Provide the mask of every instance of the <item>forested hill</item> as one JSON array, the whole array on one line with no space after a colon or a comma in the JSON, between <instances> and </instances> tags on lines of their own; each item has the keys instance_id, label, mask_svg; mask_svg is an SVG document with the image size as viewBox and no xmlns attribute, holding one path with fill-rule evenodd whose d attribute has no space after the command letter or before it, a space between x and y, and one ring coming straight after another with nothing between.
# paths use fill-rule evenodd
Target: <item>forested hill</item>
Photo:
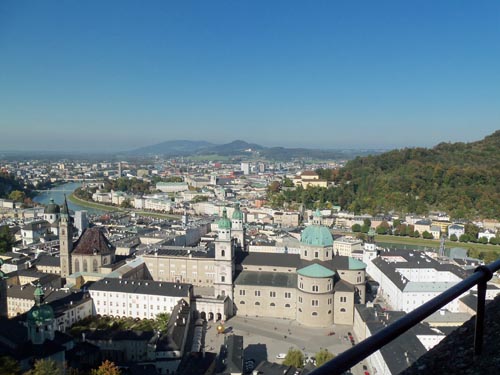
<instances>
[{"instance_id":1,"label":"forested hill","mask_svg":"<svg viewBox=\"0 0 500 375\"><path fill-rule=\"evenodd\" d=\"M376 156L360 157L348 162L339 172L335 179L340 186L339 198L343 204L354 211L363 211L382 212L390 210L421 213L434 209L444 210L456 218L472 218L478 216L488 218L500 218L500 130L480 141L469 143L441 143L431 149L421 148L414 148L390 151Z\"/></svg>"}]
</instances>

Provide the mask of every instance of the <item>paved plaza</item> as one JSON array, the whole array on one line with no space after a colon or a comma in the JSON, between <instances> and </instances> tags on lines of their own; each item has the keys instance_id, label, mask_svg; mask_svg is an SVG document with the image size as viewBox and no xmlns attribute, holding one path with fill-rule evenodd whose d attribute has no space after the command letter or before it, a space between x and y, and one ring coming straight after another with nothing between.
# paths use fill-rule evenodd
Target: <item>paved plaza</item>
<instances>
[{"instance_id":1,"label":"paved plaza","mask_svg":"<svg viewBox=\"0 0 500 375\"><path fill-rule=\"evenodd\" d=\"M257 363L263 360L279 363L283 360L275 358L279 353L286 353L291 348L300 349L307 356L314 356L322 348L326 348L336 355L353 346L348 337L348 332L352 332L352 326L338 325L333 325L329 328L313 328L304 326L292 320L235 316L224 323L226 334L232 333L243 336L245 350L244 354L245 360L252 359ZM205 351L218 352L224 341L224 334L218 335L216 327L219 323L210 321L207 325L205 340ZM352 370L354 375L363 374L361 363Z\"/></svg>"}]
</instances>

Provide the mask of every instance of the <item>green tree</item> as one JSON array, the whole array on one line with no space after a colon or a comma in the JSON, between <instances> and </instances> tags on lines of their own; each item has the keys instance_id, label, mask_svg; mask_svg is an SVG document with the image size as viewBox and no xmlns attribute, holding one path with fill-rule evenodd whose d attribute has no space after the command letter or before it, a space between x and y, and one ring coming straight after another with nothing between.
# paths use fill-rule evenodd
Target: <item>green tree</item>
<instances>
[{"instance_id":1,"label":"green tree","mask_svg":"<svg viewBox=\"0 0 500 375\"><path fill-rule=\"evenodd\" d=\"M18 362L11 357L9 356L3 355L5 356L0 356L0 375L16 375L20 374L20 367Z\"/></svg>"},{"instance_id":2,"label":"green tree","mask_svg":"<svg viewBox=\"0 0 500 375\"><path fill-rule=\"evenodd\" d=\"M120 207L125 208L133 208L132 203L131 205L131 201L128 197L127 199L124 199L120 205Z\"/></svg>"},{"instance_id":3,"label":"green tree","mask_svg":"<svg viewBox=\"0 0 500 375\"><path fill-rule=\"evenodd\" d=\"M15 190L9 194L9 199L10 199L16 202L23 202L25 198L26 197L24 192L23 191Z\"/></svg>"},{"instance_id":4,"label":"green tree","mask_svg":"<svg viewBox=\"0 0 500 375\"><path fill-rule=\"evenodd\" d=\"M283 365L288 366L292 366L298 368L303 368L304 358L303 352L298 349L294 349L292 348L290 349L289 349L284 360L283 361Z\"/></svg>"},{"instance_id":5,"label":"green tree","mask_svg":"<svg viewBox=\"0 0 500 375\"><path fill-rule=\"evenodd\" d=\"M466 224L465 224L464 228L465 232L469 237L469 241L472 241L472 239L477 239L480 228L474 224L470 223Z\"/></svg>"},{"instance_id":6,"label":"green tree","mask_svg":"<svg viewBox=\"0 0 500 375\"><path fill-rule=\"evenodd\" d=\"M278 193L280 190L281 185L280 185L279 181L273 181L268 185L268 189L267 187L269 193Z\"/></svg>"},{"instance_id":7,"label":"green tree","mask_svg":"<svg viewBox=\"0 0 500 375\"><path fill-rule=\"evenodd\" d=\"M351 228L352 230L352 232L358 233L356 232L361 232L361 225L356 223L357 224L353 224Z\"/></svg>"},{"instance_id":8,"label":"green tree","mask_svg":"<svg viewBox=\"0 0 500 375\"><path fill-rule=\"evenodd\" d=\"M378 226L376 230L377 234L385 235L385 234L389 233L390 229L390 227L387 221L382 221L382 223Z\"/></svg>"},{"instance_id":9,"label":"green tree","mask_svg":"<svg viewBox=\"0 0 500 375\"><path fill-rule=\"evenodd\" d=\"M293 181L289 178L286 177L284 178L282 183L283 187L294 187L294 185Z\"/></svg>"},{"instance_id":10,"label":"green tree","mask_svg":"<svg viewBox=\"0 0 500 375\"><path fill-rule=\"evenodd\" d=\"M493 245L498 245L500 243L497 237L492 237L491 239L490 237L489 243Z\"/></svg>"},{"instance_id":11,"label":"green tree","mask_svg":"<svg viewBox=\"0 0 500 375\"><path fill-rule=\"evenodd\" d=\"M14 237L11 233L9 227L6 225L0 227L0 253L11 251L12 247L13 246L15 242L15 238Z\"/></svg>"},{"instance_id":12,"label":"green tree","mask_svg":"<svg viewBox=\"0 0 500 375\"><path fill-rule=\"evenodd\" d=\"M479 243L483 244L487 244L488 242L488 241L487 237L480 237L478 240Z\"/></svg>"},{"instance_id":13,"label":"green tree","mask_svg":"<svg viewBox=\"0 0 500 375\"><path fill-rule=\"evenodd\" d=\"M463 243L469 242L469 236L466 234L462 234L461 236L460 234L459 241Z\"/></svg>"},{"instance_id":14,"label":"green tree","mask_svg":"<svg viewBox=\"0 0 500 375\"><path fill-rule=\"evenodd\" d=\"M485 263L487 263L487 264L497 260L499 256L499 253L495 251L487 251L489 252L485 252L484 255L483 260L484 258Z\"/></svg>"},{"instance_id":15,"label":"green tree","mask_svg":"<svg viewBox=\"0 0 500 375\"><path fill-rule=\"evenodd\" d=\"M91 371L91 375L121 375L121 372L119 368L112 362L108 360L106 360L97 368L99 369L92 369Z\"/></svg>"},{"instance_id":16,"label":"green tree","mask_svg":"<svg viewBox=\"0 0 500 375\"><path fill-rule=\"evenodd\" d=\"M335 355L327 350L323 348L317 353L316 354L316 364L318 367L322 365L335 357Z\"/></svg>"},{"instance_id":17,"label":"green tree","mask_svg":"<svg viewBox=\"0 0 500 375\"><path fill-rule=\"evenodd\" d=\"M56 361L49 359L40 359L35 362L33 369L29 370L25 375L62 375L63 371L62 367Z\"/></svg>"},{"instance_id":18,"label":"green tree","mask_svg":"<svg viewBox=\"0 0 500 375\"><path fill-rule=\"evenodd\" d=\"M191 203L195 203L204 202L208 201L209 197L207 196L200 195L196 195L191 201Z\"/></svg>"},{"instance_id":19,"label":"green tree","mask_svg":"<svg viewBox=\"0 0 500 375\"><path fill-rule=\"evenodd\" d=\"M422 233L422 237L425 239L433 239L433 235L427 231L425 231Z\"/></svg>"},{"instance_id":20,"label":"green tree","mask_svg":"<svg viewBox=\"0 0 500 375\"><path fill-rule=\"evenodd\" d=\"M162 331L166 331L167 325L170 318L170 314L165 312L157 315L155 320L154 322L154 326L156 330Z\"/></svg>"},{"instance_id":21,"label":"green tree","mask_svg":"<svg viewBox=\"0 0 500 375\"><path fill-rule=\"evenodd\" d=\"M457 238L456 234L452 233L454 234L450 235L449 239L454 242L458 241L458 236Z\"/></svg>"}]
</instances>

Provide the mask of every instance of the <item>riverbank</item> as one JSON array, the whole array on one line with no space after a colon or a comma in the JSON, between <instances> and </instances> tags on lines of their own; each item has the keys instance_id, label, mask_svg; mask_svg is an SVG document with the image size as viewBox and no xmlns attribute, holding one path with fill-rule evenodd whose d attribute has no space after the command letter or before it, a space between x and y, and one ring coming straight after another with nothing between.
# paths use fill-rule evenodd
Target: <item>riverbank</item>
<instances>
[{"instance_id":1,"label":"riverbank","mask_svg":"<svg viewBox=\"0 0 500 375\"><path fill-rule=\"evenodd\" d=\"M81 199L75 196L73 192L68 196L68 200L73 203L83 207L91 208L103 211L110 212L123 211L123 209L103 204L91 202Z\"/></svg>"},{"instance_id":2,"label":"riverbank","mask_svg":"<svg viewBox=\"0 0 500 375\"><path fill-rule=\"evenodd\" d=\"M382 235L376 235L375 240L377 242L395 244L406 245L410 245L434 248L440 248L440 240L435 240L418 238L404 237L400 236ZM475 250L482 251L493 251L500 252L500 246L496 245L487 244L473 243L453 242L448 240L445 244L447 248L454 247L458 247Z\"/></svg>"},{"instance_id":3,"label":"riverbank","mask_svg":"<svg viewBox=\"0 0 500 375\"><path fill-rule=\"evenodd\" d=\"M107 205L93 202L89 202L77 197L73 193L68 196L68 200L80 206L86 207L108 212L133 212L137 215L155 218L162 219L179 219L180 215L165 214L145 211L136 211L132 209L125 209L114 206Z\"/></svg>"}]
</instances>

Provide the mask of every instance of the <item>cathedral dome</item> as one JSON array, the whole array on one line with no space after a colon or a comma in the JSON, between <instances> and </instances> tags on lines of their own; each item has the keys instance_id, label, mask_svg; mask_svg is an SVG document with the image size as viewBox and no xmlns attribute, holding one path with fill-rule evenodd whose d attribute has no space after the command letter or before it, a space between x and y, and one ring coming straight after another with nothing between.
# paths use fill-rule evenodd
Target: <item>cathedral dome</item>
<instances>
[{"instance_id":1,"label":"cathedral dome","mask_svg":"<svg viewBox=\"0 0 500 375\"><path fill-rule=\"evenodd\" d=\"M235 220L243 220L243 213L240 209L240 208L239 204L237 204L234 211L232 215L232 219Z\"/></svg>"},{"instance_id":2,"label":"cathedral dome","mask_svg":"<svg viewBox=\"0 0 500 375\"><path fill-rule=\"evenodd\" d=\"M229 220L227 216L227 211L225 207L223 210L223 214L222 218L218 221L218 228L221 229L231 229L232 226L231 221L232 220Z\"/></svg>"},{"instance_id":3,"label":"cathedral dome","mask_svg":"<svg viewBox=\"0 0 500 375\"><path fill-rule=\"evenodd\" d=\"M311 225L304 229L301 235L301 243L308 245L325 247L328 246L333 246L333 239L332 235L327 227L318 225Z\"/></svg>"},{"instance_id":4,"label":"cathedral dome","mask_svg":"<svg viewBox=\"0 0 500 375\"><path fill-rule=\"evenodd\" d=\"M53 199L50 199L50 202L46 207L44 211L45 214L59 214L60 212L60 207L59 205L55 203Z\"/></svg>"}]
</instances>

